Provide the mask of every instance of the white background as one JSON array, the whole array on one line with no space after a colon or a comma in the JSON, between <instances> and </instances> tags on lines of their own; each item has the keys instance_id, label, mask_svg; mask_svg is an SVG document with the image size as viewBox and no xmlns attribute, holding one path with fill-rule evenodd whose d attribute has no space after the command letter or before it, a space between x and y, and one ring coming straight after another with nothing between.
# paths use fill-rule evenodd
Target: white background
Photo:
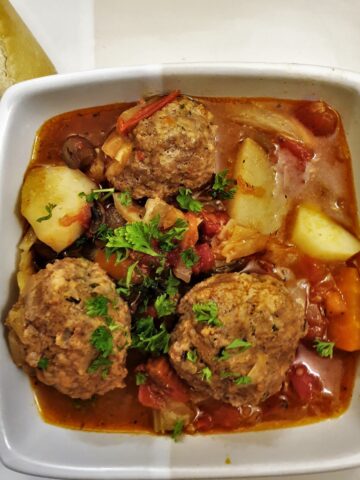
<instances>
[{"instance_id":1,"label":"white background","mask_svg":"<svg viewBox=\"0 0 360 480\"><path fill-rule=\"evenodd\" d=\"M13 4L54 63L59 73L133 64L196 61L254 61L304 63L337 67L360 71L360 0L11 0ZM360 469L345 472L297 477L291 477L291 480L360 480ZM0 465L0 480L29 480L34 478L11 472ZM280 480L280 477L269 477L269 480Z\"/></svg>"}]
</instances>

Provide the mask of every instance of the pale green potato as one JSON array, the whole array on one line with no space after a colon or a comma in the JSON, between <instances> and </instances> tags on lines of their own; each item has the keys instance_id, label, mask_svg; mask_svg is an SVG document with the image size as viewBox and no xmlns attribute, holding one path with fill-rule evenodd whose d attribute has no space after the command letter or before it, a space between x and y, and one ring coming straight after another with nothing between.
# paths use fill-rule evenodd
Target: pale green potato
<instances>
[{"instance_id":1,"label":"pale green potato","mask_svg":"<svg viewBox=\"0 0 360 480\"><path fill-rule=\"evenodd\" d=\"M31 169L27 174L21 192L21 212L32 227L39 239L58 253L73 243L83 233L84 228L79 219L72 221L71 217L75 217L81 213L90 215L90 208L84 197L79 196L80 191L89 194L97 185L79 170L74 170L64 166L39 166Z\"/></svg>"},{"instance_id":2,"label":"pale green potato","mask_svg":"<svg viewBox=\"0 0 360 480\"><path fill-rule=\"evenodd\" d=\"M275 179L275 173L267 154L263 148L252 139L246 138L240 146L234 166L233 174L234 179L246 184L242 185L240 184L233 199L228 202L228 212L231 218L237 221L242 226L254 229L263 234L269 234L274 232L279 229L281 225L288 208L288 205L284 195L279 193L274 194L276 190Z\"/></svg>"},{"instance_id":3,"label":"pale green potato","mask_svg":"<svg viewBox=\"0 0 360 480\"><path fill-rule=\"evenodd\" d=\"M346 230L322 212L315 207L303 204L298 207L298 209L292 233L292 241L305 253L315 258L326 261L345 261L360 251L360 241Z\"/></svg>"}]
</instances>

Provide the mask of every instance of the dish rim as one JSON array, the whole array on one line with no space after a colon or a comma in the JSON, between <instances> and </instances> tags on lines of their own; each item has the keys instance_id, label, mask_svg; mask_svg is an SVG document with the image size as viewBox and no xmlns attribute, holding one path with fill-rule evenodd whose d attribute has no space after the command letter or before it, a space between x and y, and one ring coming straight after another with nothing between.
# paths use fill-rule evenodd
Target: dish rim
<instances>
[{"instance_id":1,"label":"dish rim","mask_svg":"<svg viewBox=\"0 0 360 480\"><path fill-rule=\"evenodd\" d=\"M60 74L22 82L9 88L2 97L0 104L0 124L5 126L0 131L0 181L6 166L6 160L2 154L3 146L9 134L6 121L16 106L32 95L40 95L45 92L55 92L62 88L71 88L84 85L88 82L97 83L104 81L113 81L136 77L149 77L158 75L171 76L190 74L199 76L222 75L244 76L264 80L271 79L285 80L298 79L311 80L315 83L322 82L356 90L360 99L360 74L352 71L328 67L309 65L278 63L224 62L193 63L174 63L127 66L74 73ZM229 467L220 466L211 470L204 464L195 472L178 466L175 470L164 467L160 470L144 469L132 470L128 468L105 468L101 466L80 472L62 465L49 465L30 462L12 449L4 430L2 399L2 394L0 391L0 457L6 466L17 471L34 475L71 478L154 478L154 474L159 478L195 478L244 475L243 468L237 466ZM325 464L311 465L281 464L276 471L254 469L246 475L256 476L283 475L325 472L360 466L360 453L341 460L331 459ZM2 225L2 211L0 207L0 225Z\"/></svg>"}]
</instances>

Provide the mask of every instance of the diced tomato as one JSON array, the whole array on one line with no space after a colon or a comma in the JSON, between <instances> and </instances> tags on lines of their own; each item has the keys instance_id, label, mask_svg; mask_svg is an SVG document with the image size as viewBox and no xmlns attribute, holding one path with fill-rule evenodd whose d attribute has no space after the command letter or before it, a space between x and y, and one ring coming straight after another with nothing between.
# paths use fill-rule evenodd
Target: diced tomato
<instances>
[{"instance_id":1,"label":"diced tomato","mask_svg":"<svg viewBox=\"0 0 360 480\"><path fill-rule=\"evenodd\" d=\"M76 222L80 223L81 226L85 229L89 228L90 223L91 219L91 208L89 204L85 204L76 215L65 215L61 218L59 219L59 223L63 226L69 226Z\"/></svg>"},{"instance_id":2,"label":"diced tomato","mask_svg":"<svg viewBox=\"0 0 360 480\"><path fill-rule=\"evenodd\" d=\"M300 106L296 111L297 118L316 136L327 136L332 134L335 132L338 120L338 117L335 111L330 108L325 102L319 101L314 102L307 102Z\"/></svg>"},{"instance_id":3,"label":"diced tomato","mask_svg":"<svg viewBox=\"0 0 360 480\"><path fill-rule=\"evenodd\" d=\"M165 407L166 403L162 394L154 388L154 384L144 384L139 386L138 395L138 400L143 406L155 409L161 409Z\"/></svg>"},{"instance_id":4,"label":"diced tomato","mask_svg":"<svg viewBox=\"0 0 360 480\"><path fill-rule=\"evenodd\" d=\"M212 249L210 245L206 243L202 243L204 244L199 244L195 246L195 251L199 258L198 262L191 268L194 274L204 273L210 271L214 268L215 264L215 257Z\"/></svg>"},{"instance_id":5,"label":"diced tomato","mask_svg":"<svg viewBox=\"0 0 360 480\"><path fill-rule=\"evenodd\" d=\"M297 165L298 169L303 172L305 171L306 165L314 156L314 152L303 144L297 141L282 137L279 137L279 143L280 147L288 150L298 159Z\"/></svg>"},{"instance_id":6,"label":"diced tomato","mask_svg":"<svg viewBox=\"0 0 360 480\"><path fill-rule=\"evenodd\" d=\"M206 236L211 238L220 232L222 228L227 222L230 218L226 212L214 212L202 211L201 214L203 221L200 226L202 233Z\"/></svg>"},{"instance_id":7,"label":"diced tomato","mask_svg":"<svg viewBox=\"0 0 360 480\"><path fill-rule=\"evenodd\" d=\"M211 430L214 426L214 422L212 417L210 414L202 412L196 419L193 425L196 431L201 431L203 432Z\"/></svg>"},{"instance_id":8,"label":"diced tomato","mask_svg":"<svg viewBox=\"0 0 360 480\"><path fill-rule=\"evenodd\" d=\"M307 333L305 338L308 340L322 339L326 337L327 323L327 319L322 313L320 309L319 305L311 303L307 307L306 312L306 316L305 316L308 327Z\"/></svg>"},{"instance_id":9,"label":"diced tomato","mask_svg":"<svg viewBox=\"0 0 360 480\"><path fill-rule=\"evenodd\" d=\"M188 224L188 228L185 233L180 243L181 250L185 250L194 246L197 242L199 238L198 227L201 222L201 220L198 216L188 211L185 215L185 219Z\"/></svg>"},{"instance_id":10,"label":"diced tomato","mask_svg":"<svg viewBox=\"0 0 360 480\"><path fill-rule=\"evenodd\" d=\"M106 256L104 250L98 249L95 254L95 262L113 278L117 280L122 280L126 279L128 269L134 261L133 259L129 258L125 259L120 262L117 262L116 255L112 254L108 259ZM135 283L141 279L134 270L132 278L132 282Z\"/></svg>"},{"instance_id":11,"label":"diced tomato","mask_svg":"<svg viewBox=\"0 0 360 480\"><path fill-rule=\"evenodd\" d=\"M320 394L322 390L321 380L316 376L309 372L308 368L302 364L298 364L293 367L291 372L289 376L290 382L295 392L300 399L304 403L309 403L312 399Z\"/></svg>"},{"instance_id":12,"label":"diced tomato","mask_svg":"<svg viewBox=\"0 0 360 480\"><path fill-rule=\"evenodd\" d=\"M150 378L150 382L153 382L162 392L163 390L165 396L182 403L189 401L189 392L187 388L177 375L168 362L163 356L158 358L154 358L149 360L146 365L146 371Z\"/></svg>"},{"instance_id":13,"label":"diced tomato","mask_svg":"<svg viewBox=\"0 0 360 480\"><path fill-rule=\"evenodd\" d=\"M209 427L229 429L237 428L241 425L242 421L242 417L239 410L235 407L229 404L225 403L215 400L206 401L206 405L204 405L204 412L201 413L206 418L199 424L204 428ZM199 421L199 423L201 419L201 415Z\"/></svg>"},{"instance_id":14,"label":"diced tomato","mask_svg":"<svg viewBox=\"0 0 360 480\"><path fill-rule=\"evenodd\" d=\"M175 249L167 253L167 259L169 266L173 268L177 266L180 260L180 253L181 253L179 249Z\"/></svg>"}]
</instances>

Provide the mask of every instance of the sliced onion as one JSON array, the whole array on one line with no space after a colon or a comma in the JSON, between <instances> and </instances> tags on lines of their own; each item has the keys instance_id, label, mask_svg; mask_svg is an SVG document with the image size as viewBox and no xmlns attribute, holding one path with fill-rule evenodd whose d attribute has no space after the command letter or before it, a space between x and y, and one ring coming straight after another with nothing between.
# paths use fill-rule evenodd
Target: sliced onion
<instances>
[{"instance_id":1,"label":"sliced onion","mask_svg":"<svg viewBox=\"0 0 360 480\"><path fill-rule=\"evenodd\" d=\"M187 405L183 403L175 402L172 401L167 403L166 408L158 410L153 410L153 414L154 430L157 433L165 433L173 430L177 422L182 421L184 426L189 424L194 420L195 415L192 409Z\"/></svg>"},{"instance_id":2,"label":"sliced onion","mask_svg":"<svg viewBox=\"0 0 360 480\"><path fill-rule=\"evenodd\" d=\"M230 115L231 120L235 122L256 127L263 130L275 131L279 134L291 137L296 140L301 141L308 145L313 144L313 135L296 118L285 113L280 113L256 104L257 103L244 103L244 104L236 106L236 111Z\"/></svg>"},{"instance_id":3,"label":"sliced onion","mask_svg":"<svg viewBox=\"0 0 360 480\"><path fill-rule=\"evenodd\" d=\"M143 217L145 210L144 208L137 204L133 203L127 206L122 205L118 196L119 192L115 192L113 195L114 204L116 209L125 220L130 223L143 221Z\"/></svg>"},{"instance_id":4,"label":"sliced onion","mask_svg":"<svg viewBox=\"0 0 360 480\"><path fill-rule=\"evenodd\" d=\"M167 203L159 198L149 198L145 205L145 214L142 220L146 223L150 222L153 218L159 217L160 221L159 226L165 229L172 227L179 218L185 219L185 215L178 209Z\"/></svg>"},{"instance_id":5,"label":"sliced onion","mask_svg":"<svg viewBox=\"0 0 360 480\"><path fill-rule=\"evenodd\" d=\"M30 227L22 239L19 245L20 254L19 269L17 276L17 282L19 287L20 293L23 291L27 282L30 277L35 271L33 264L33 259L31 251L30 251L37 239L35 233L31 227Z\"/></svg>"}]
</instances>

